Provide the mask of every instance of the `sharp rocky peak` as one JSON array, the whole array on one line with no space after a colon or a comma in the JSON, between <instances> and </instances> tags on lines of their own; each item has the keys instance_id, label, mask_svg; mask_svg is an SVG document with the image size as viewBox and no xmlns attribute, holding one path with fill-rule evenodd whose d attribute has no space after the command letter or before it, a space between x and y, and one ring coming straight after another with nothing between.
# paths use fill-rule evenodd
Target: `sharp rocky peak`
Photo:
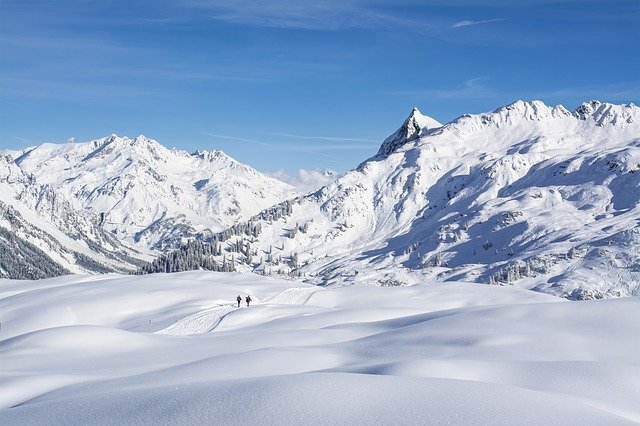
<instances>
[{"instance_id":1,"label":"sharp rocky peak","mask_svg":"<svg viewBox=\"0 0 640 426\"><path fill-rule=\"evenodd\" d=\"M210 151L206 150L199 149L191 154L191 156L198 157L205 160L212 161L224 160L227 161L232 160L232 158L225 154L223 151L215 149Z\"/></svg>"},{"instance_id":2,"label":"sharp rocky peak","mask_svg":"<svg viewBox=\"0 0 640 426\"><path fill-rule=\"evenodd\" d=\"M372 159L379 160L385 158L405 144L418 138L426 131L441 127L441 123L431 117L423 115L415 106L408 117L396 132L384 140L378 152Z\"/></svg>"}]
</instances>

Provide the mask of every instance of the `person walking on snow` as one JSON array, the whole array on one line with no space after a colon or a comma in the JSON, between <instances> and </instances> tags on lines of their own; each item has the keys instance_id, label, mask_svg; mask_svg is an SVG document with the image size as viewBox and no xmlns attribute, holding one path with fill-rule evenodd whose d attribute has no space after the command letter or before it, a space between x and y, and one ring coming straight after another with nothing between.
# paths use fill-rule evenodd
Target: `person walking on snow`
<instances>
[{"instance_id":1,"label":"person walking on snow","mask_svg":"<svg viewBox=\"0 0 640 426\"><path fill-rule=\"evenodd\" d=\"M248 294L245 299L247 306L248 308L252 299Z\"/></svg>"},{"instance_id":2,"label":"person walking on snow","mask_svg":"<svg viewBox=\"0 0 640 426\"><path fill-rule=\"evenodd\" d=\"M242 301L242 298L239 294L236 299L237 301L237 306L239 309L240 305L241 301Z\"/></svg>"}]
</instances>

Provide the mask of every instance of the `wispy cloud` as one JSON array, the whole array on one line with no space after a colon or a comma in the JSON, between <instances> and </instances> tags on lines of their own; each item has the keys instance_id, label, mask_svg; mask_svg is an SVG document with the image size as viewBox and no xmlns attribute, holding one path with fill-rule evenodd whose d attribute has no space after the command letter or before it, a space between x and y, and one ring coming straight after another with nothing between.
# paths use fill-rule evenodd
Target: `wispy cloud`
<instances>
[{"instance_id":1,"label":"wispy cloud","mask_svg":"<svg viewBox=\"0 0 640 426\"><path fill-rule=\"evenodd\" d=\"M358 0L329 0L310 2L306 2L287 0L271 0L267 2L257 2L250 0L218 0L214 2L203 0L191 0L186 4L204 11L207 18L235 24L269 27L314 30L336 30L354 28L378 28L417 23L406 18L388 13L384 9L384 2L371 5ZM422 26L429 25L425 22L420 22Z\"/></svg>"},{"instance_id":2,"label":"wispy cloud","mask_svg":"<svg viewBox=\"0 0 640 426\"><path fill-rule=\"evenodd\" d=\"M271 144L261 141L256 140L226 135L216 134L201 131L200 133L207 136L218 139L222 139L249 143L264 146L272 146Z\"/></svg>"},{"instance_id":3,"label":"wispy cloud","mask_svg":"<svg viewBox=\"0 0 640 426\"><path fill-rule=\"evenodd\" d=\"M24 144L35 145L35 142L31 141L33 140L28 139L13 135L8 135L12 138Z\"/></svg>"},{"instance_id":4,"label":"wispy cloud","mask_svg":"<svg viewBox=\"0 0 640 426\"><path fill-rule=\"evenodd\" d=\"M61 52L76 52L91 51L96 55L119 54L128 55L131 57L142 54L149 49L128 44L93 36L80 37L76 37L69 35L33 35L3 34L0 39L3 45L12 49L7 49L7 53L17 54L21 50L32 50L44 53L56 52L58 54Z\"/></svg>"},{"instance_id":5,"label":"wispy cloud","mask_svg":"<svg viewBox=\"0 0 640 426\"><path fill-rule=\"evenodd\" d=\"M28 98L73 101L78 104L95 102L94 99L99 98L106 102L107 100L116 101L122 105L122 99L135 99L141 97L159 96L161 93L150 87L137 86L128 82L114 82L72 81L64 76L55 76L54 80L46 77L38 78L37 76L24 78L20 77L4 76L0 73L0 86L6 88L5 92L17 98Z\"/></svg>"},{"instance_id":6,"label":"wispy cloud","mask_svg":"<svg viewBox=\"0 0 640 426\"><path fill-rule=\"evenodd\" d=\"M305 144L307 145L280 145L277 147L284 150L291 149L297 149L301 148L314 150L314 151L337 150L360 150L365 149L378 148L380 144L317 144L311 145Z\"/></svg>"},{"instance_id":7,"label":"wispy cloud","mask_svg":"<svg viewBox=\"0 0 640 426\"><path fill-rule=\"evenodd\" d=\"M613 102L628 102L632 100L640 98L640 85L634 83L632 84L622 84L595 86L573 87L569 87L547 90L534 91L530 94L530 98L548 99L552 100L557 99L565 99L576 98L585 101L596 99Z\"/></svg>"},{"instance_id":8,"label":"wispy cloud","mask_svg":"<svg viewBox=\"0 0 640 426\"><path fill-rule=\"evenodd\" d=\"M438 89L426 89L410 91L403 91L393 92L390 94L403 95L410 95L417 98L429 98L453 100L484 99L499 97L499 94L485 84L486 78L482 77L477 77L465 81L461 87Z\"/></svg>"},{"instance_id":9,"label":"wispy cloud","mask_svg":"<svg viewBox=\"0 0 640 426\"><path fill-rule=\"evenodd\" d=\"M286 152L293 152L304 153L336 160L341 160L341 158L339 157L321 152L317 152L327 149L336 149L335 147L331 148L319 145L314 146L300 145L279 145L258 140L226 135L210 133L201 131L200 133L207 136L218 139L248 143L268 147L273 151Z\"/></svg>"},{"instance_id":10,"label":"wispy cloud","mask_svg":"<svg viewBox=\"0 0 640 426\"><path fill-rule=\"evenodd\" d=\"M98 74L109 77L128 77L165 80L203 80L201 81L212 80L247 83L260 83L273 81L272 79L258 76L246 75L238 74L238 70L217 68L206 64L199 64L201 71L195 71L190 69L180 68L162 63L150 69L132 68L124 66L120 67L105 67L95 70Z\"/></svg>"},{"instance_id":11,"label":"wispy cloud","mask_svg":"<svg viewBox=\"0 0 640 426\"><path fill-rule=\"evenodd\" d=\"M318 151L313 149L309 149L305 147L294 147L296 146L289 147L281 146L275 148L280 151L296 152L309 154L335 160L341 160L343 159L337 156L324 153Z\"/></svg>"},{"instance_id":12,"label":"wispy cloud","mask_svg":"<svg viewBox=\"0 0 640 426\"><path fill-rule=\"evenodd\" d=\"M451 28L455 28L464 27L482 24L498 22L507 20L509 18L497 18L495 19L484 20L474 21L466 20L460 21L452 25Z\"/></svg>"},{"instance_id":13,"label":"wispy cloud","mask_svg":"<svg viewBox=\"0 0 640 426\"><path fill-rule=\"evenodd\" d=\"M335 142L339 142L343 141L350 142L377 142L376 140L363 138L338 137L330 136L310 136L296 135L287 133L275 132L267 132L266 134L291 138L306 140L323 140Z\"/></svg>"}]
</instances>

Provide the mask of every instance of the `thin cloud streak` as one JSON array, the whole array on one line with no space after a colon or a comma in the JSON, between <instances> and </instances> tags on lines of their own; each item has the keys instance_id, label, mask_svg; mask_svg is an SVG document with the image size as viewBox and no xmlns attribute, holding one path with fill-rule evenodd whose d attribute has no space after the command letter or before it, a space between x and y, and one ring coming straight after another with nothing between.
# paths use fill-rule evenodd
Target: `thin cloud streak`
<instances>
[{"instance_id":1,"label":"thin cloud streak","mask_svg":"<svg viewBox=\"0 0 640 426\"><path fill-rule=\"evenodd\" d=\"M370 144L365 145L363 144L326 144L328 145L320 144L313 145L305 145L301 146L289 145L281 145L277 148L288 149L296 149L301 147L310 149L315 150L358 150L365 149L378 148L378 145Z\"/></svg>"},{"instance_id":2,"label":"thin cloud streak","mask_svg":"<svg viewBox=\"0 0 640 426\"><path fill-rule=\"evenodd\" d=\"M28 144L35 145L35 144L36 143L31 140L17 136L13 135L8 135L12 138L24 144Z\"/></svg>"},{"instance_id":3,"label":"thin cloud streak","mask_svg":"<svg viewBox=\"0 0 640 426\"><path fill-rule=\"evenodd\" d=\"M222 139L233 141L244 142L258 145L268 147L275 151L286 152L294 152L305 153L323 157L335 160L342 160L342 158L313 150L316 149L323 149L318 146L309 147L303 146L288 146L276 145L256 140L226 135L216 134L201 131L199 133L213 138Z\"/></svg>"},{"instance_id":4,"label":"thin cloud streak","mask_svg":"<svg viewBox=\"0 0 640 426\"><path fill-rule=\"evenodd\" d=\"M427 89L411 91L404 91L392 92L393 95L409 95L420 98L431 98L453 100L480 99L491 99L501 96L483 83L487 79L483 77L477 77L465 81L461 87L446 89Z\"/></svg>"},{"instance_id":5,"label":"thin cloud streak","mask_svg":"<svg viewBox=\"0 0 640 426\"><path fill-rule=\"evenodd\" d=\"M296 135L287 133L275 132L266 132L266 134L278 136L282 136L292 138L307 140L324 140L334 142L339 142L343 141L350 142L378 142L372 139L358 138L339 137L321 136L308 136Z\"/></svg>"},{"instance_id":6,"label":"thin cloud streak","mask_svg":"<svg viewBox=\"0 0 640 426\"><path fill-rule=\"evenodd\" d=\"M311 150L301 148L297 147L277 147L278 150L283 151L290 151L294 152L305 153L314 155L335 160L342 160L342 158L335 156Z\"/></svg>"},{"instance_id":7,"label":"thin cloud streak","mask_svg":"<svg viewBox=\"0 0 640 426\"><path fill-rule=\"evenodd\" d=\"M190 0L186 6L209 12L207 18L241 25L311 30L333 31L357 28L397 28L398 25L407 26L418 24L422 27L429 27L433 23L412 21L403 17L389 14L374 6L367 6L356 0L328 0L321 2L302 2L287 0L272 0L268 2L255 2L251 0L218 0L214 2L210 2L203 0Z\"/></svg>"},{"instance_id":8,"label":"thin cloud streak","mask_svg":"<svg viewBox=\"0 0 640 426\"><path fill-rule=\"evenodd\" d=\"M497 18L495 19L484 20L476 21L472 21L466 20L460 21L452 25L451 28L455 28L471 26L488 23L491 23L503 21L507 20L509 18Z\"/></svg>"},{"instance_id":9,"label":"thin cloud streak","mask_svg":"<svg viewBox=\"0 0 640 426\"><path fill-rule=\"evenodd\" d=\"M636 84L630 85L613 85L605 86L573 87L562 88L553 90L544 90L532 92L530 97L535 98L549 98L553 99L574 98L580 98L585 101L596 99L614 101L628 102L633 99L640 98L640 86Z\"/></svg>"},{"instance_id":10,"label":"thin cloud streak","mask_svg":"<svg viewBox=\"0 0 640 426\"><path fill-rule=\"evenodd\" d=\"M244 142L265 146L271 147L272 145L268 143L251 139L249 139L237 137L226 135L215 134L201 131L200 133L207 136L219 139L223 139L235 141Z\"/></svg>"}]
</instances>

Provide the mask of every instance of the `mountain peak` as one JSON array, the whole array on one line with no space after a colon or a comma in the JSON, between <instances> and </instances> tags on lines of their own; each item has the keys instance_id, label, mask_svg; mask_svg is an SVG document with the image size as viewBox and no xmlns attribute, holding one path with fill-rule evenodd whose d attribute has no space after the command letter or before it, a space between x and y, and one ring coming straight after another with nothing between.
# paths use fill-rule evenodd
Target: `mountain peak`
<instances>
[{"instance_id":1,"label":"mountain peak","mask_svg":"<svg viewBox=\"0 0 640 426\"><path fill-rule=\"evenodd\" d=\"M414 107L409 115L400 128L393 134L384 140L378 152L373 159L384 159L399 148L409 142L419 138L424 131L438 128L442 126L438 121L428 116L422 114L417 107Z\"/></svg>"},{"instance_id":2,"label":"mountain peak","mask_svg":"<svg viewBox=\"0 0 640 426\"><path fill-rule=\"evenodd\" d=\"M218 161L237 162L233 158L227 155L227 154L220 150L215 149L210 151L203 149L199 149L192 153L191 156L200 158L210 162Z\"/></svg>"},{"instance_id":3,"label":"mountain peak","mask_svg":"<svg viewBox=\"0 0 640 426\"><path fill-rule=\"evenodd\" d=\"M167 151L165 147L155 140L143 135L139 135L133 138L126 136L119 136L112 134L110 136L93 141L93 146L96 150L86 158L91 158L98 154L102 155L107 154L115 150L132 150L140 154L149 152L156 157L162 152Z\"/></svg>"},{"instance_id":4,"label":"mountain peak","mask_svg":"<svg viewBox=\"0 0 640 426\"><path fill-rule=\"evenodd\" d=\"M555 116L559 113L565 115L570 115L570 113L560 106L556 107L549 106L539 100L528 101L520 100L516 101L494 110L493 113L505 116L520 116L529 119L538 119L551 116Z\"/></svg>"},{"instance_id":5,"label":"mountain peak","mask_svg":"<svg viewBox=\"0 0 640 426\"><path fill-rule=\"evenodd\" d=\"M117 135L118 134L113 133L110 135L105 137L98 140L98 141L102 141L104 143L111 143L121 138Z\"/></svg>"},{"instance_id":6,"label":"mountain peak","mask_svg":"<svg viewBox=\"0 0 640 426\"><path fill-rule=\"evenodd\" d=\"M624 127L632 123L640 121L640 108L633 104L614 105L596 100L582 103L573 113L561 105L550 106L539 100L528 101L519 100L498 108L490 112L478 114L465 114L441 127L440 133L452 131L462 135L470 135L482 128L522 125L527 122L544 122L550 120L579 120L593 122L598 126L611 125L619 127Z\"/></svg>"},{"instance_id":7,"label":"mountain peak","mask_svg":"<svg viewBox=\"0 0 640 426\"><path fill-rule=\"evenodd\" d=\"M136 136L133 141L136 142L140 143L141 142L156 142L151 139L141 134L141 135Z\"/></svg>"},{"instance_id":8,"label":"mountain peak","mask_svg":"<svg viewBox=\"0 0 640 426\"><path fill-rule=\"evenodd\" d=\"M407 119L404 124L413 123L417 125L421 130L428 130L441 127L442 125L441 123L431 117L424 115L420 111L417 107L413 107L412 111Z\"/></svg>"},{"instance_id":9,"label":"mountain peak","mask_svg":"<svg viewBox=\"0 0 640 426\"><path fill-rule=\"evenodd\" d=\"M619 125L630 124L640 120L640 108L633 103L616 105L596 100L582 103L575 111L574 115L581 120L593 119L599 127L607 124Z\"/></svg>"}]
</instances>

